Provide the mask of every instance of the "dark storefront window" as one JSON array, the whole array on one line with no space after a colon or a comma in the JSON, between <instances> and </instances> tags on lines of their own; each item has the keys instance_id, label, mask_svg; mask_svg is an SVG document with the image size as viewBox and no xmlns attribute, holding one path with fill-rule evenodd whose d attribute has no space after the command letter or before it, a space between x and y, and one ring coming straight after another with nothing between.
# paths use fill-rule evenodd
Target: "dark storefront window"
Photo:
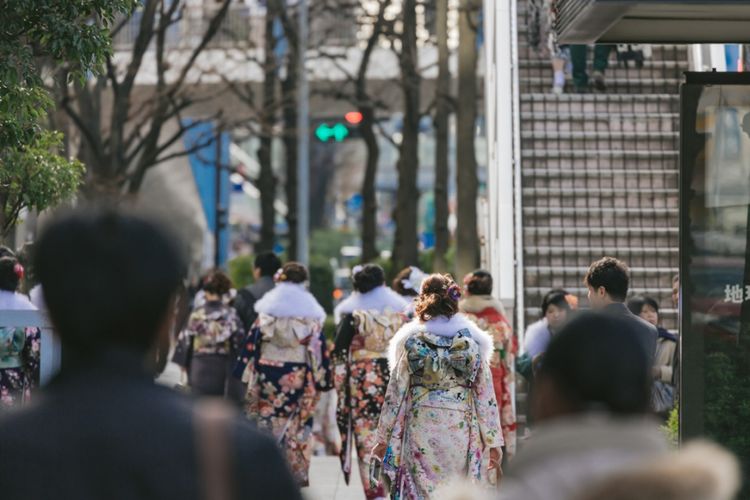
<instances>
[{"instance_id":1,"label":"dark storefront window","mask_svg":"<svg viewBox=\"0 0 750 500\"><path fill-rule=\"evenodd\" d=\"M742 459L745 478L750 470L750 224L750 79L746 74L689 74L682 90L681 177L681 310L681 432L683 439L706 435L729 448ZM746 486L743 498L747 498L748 490Z\"/></svg>"}]
</instances>

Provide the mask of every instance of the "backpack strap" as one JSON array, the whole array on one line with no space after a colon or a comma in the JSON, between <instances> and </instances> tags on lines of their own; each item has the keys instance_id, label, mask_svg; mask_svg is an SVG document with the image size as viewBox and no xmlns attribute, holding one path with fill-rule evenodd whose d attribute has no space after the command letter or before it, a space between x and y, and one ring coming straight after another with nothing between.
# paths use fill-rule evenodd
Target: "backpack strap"
<instances>
[{"instance_id":1,"label":"backpack strap","mask_svg":"<svg viewBox=\"0 0 750 500\"><path fill-rule=\"evenodd\" d=\"M199 483L201 490L199 498L206 500L232 500L236 498L235 483L233 468L230 428L235 416L235 411L223 400L216 398L207 398L194 403L194 428L197 454Z\"/></svg>"}]
</instances>

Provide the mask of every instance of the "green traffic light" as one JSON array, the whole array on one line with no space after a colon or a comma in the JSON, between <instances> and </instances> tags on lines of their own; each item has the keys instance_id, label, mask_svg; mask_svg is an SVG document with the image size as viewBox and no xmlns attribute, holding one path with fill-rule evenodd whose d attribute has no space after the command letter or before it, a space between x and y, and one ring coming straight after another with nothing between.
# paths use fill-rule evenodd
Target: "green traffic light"
<instances>
[{"instance_id":1,"label":"green traffic light","mask_svg":"<svg viewBox=\"0 0 750 500\"><path fill-rule=\"evenodd\" d=\"M350 134L348 127L341 123L337 123L332 126L323 123L316 128L315 135L321 142L327 142L332 139L336 142L341 142Z\"/></svg>"}]
</instances>

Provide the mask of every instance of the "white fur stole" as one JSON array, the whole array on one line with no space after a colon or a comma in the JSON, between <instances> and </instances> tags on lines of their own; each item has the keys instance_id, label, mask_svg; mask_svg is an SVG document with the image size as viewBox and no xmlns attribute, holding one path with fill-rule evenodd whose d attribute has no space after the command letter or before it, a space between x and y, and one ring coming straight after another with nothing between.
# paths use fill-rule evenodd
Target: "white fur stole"
<instances>
[{"instance_id":1,"label":"white fur stole","mask_svg":"<svg viewBox=\"0 0 750 500\"><path fill-rule=\"evenodd\" d=\"M352 313L358 310L384 312L387 310L394 312L404 312L407 308L409 303L408 300L386 286L382 285L366 293L353 292L349 297L344 300L335 308L334 312L337 323L343 315Z\"/></svg>"},{"instance_id":2,"label":"white fur stole","mask_svg":"<svg viewBox=\"0 0 750 500\"><path fill-rule=\"evenodd\" d=\"M280 282L260 299L256 302L254 307L256 312L279 318L286 318L290 317L315 319L324 322L326 315L325 311L312 294L302 284L288 283Z\"/></svg>"},{"instance_id":3,"label":"white fur stole","mask_svg":"<svg viewBox=\"0 0 750 500\"><path fill-rule=\"evenodd\" d=\"M482 330L472 321L462 314L459 313L450 318L440 317L424 322L417 318L402 326L390 341L388 351L388 360L390 369L394 370L403 351L405 343L409 337L421 331L426 331L435 335L445 337L454 337L460 330L467 329L479 346L481 358L485 362L489 361L494 349L493 339L490 334Z\"/></svg>"}]
</instances>

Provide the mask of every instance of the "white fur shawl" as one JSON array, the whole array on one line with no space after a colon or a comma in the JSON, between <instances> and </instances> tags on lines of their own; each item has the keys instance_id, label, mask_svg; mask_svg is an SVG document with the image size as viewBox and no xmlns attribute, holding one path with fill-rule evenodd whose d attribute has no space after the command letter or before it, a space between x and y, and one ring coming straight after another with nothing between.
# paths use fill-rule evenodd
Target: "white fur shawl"
<instances>
[{"instance_id":1,"label":"white fur shawl","mask_svg":"<svg viewBox=\"0 0 750 500\"><path fill-rule=\"evenodd\" d=\"M384 312L388 309L394 312L404 312L408 306L408 301L403 297L386 286L380 286L366 293L353 292L348 298L344 300L336 307L334 312L337 322L340 320L342 315L351 313L358 310Z\"/></svg>"},{"instance_id":2,"label":"white fur shawl","mask_svg":"<svg viewBox=\"0 0 750 500\"><path fill-rule=\"evenodd\" d=\"M282 282L276 284L276 286L255 303L254 307L256 312L280 318L286 317L307 318L316 319L322 321L326 318L326 314L323 308L317 301L313 295L302 284L286 283Z\"/></svg>"},{"instance_id":3,"label":"white fur shawl","mask_svg":"<svg viewBox=\"0 0 750 500\"><path fill-rule=\"evenodd\" d=\"M407 339L420 331L425 331L443 337L453 337L462 329L468 329L473 339L479 344L482 360L488 363L495 347L491 335L481 329L464 315L459 313L450 318L440 317L424 322L417 318L402 326L389 343L388 354L389 367L392 371L396 366Z\"/></svg>"}]
</instances>

